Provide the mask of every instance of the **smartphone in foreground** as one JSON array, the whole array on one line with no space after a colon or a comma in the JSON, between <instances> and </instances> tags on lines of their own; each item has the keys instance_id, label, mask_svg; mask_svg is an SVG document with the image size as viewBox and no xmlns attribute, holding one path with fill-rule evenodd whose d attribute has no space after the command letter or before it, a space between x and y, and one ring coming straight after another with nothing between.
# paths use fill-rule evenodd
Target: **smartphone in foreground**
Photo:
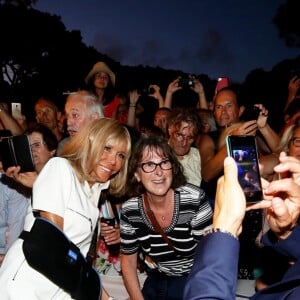
<instances>
[{"instance_id":1,"label":"smartphone in foreground","mask_svg":"<svg viewBox=\"0 0 300 300\"><path fill-rule=\"evenodd\" d=\"M234 158L237 164L238 168L238 179L241 186L244 192L246 198L246 202L249 204L255 203L261 201L263 196L262 189L261 180L259 170L259 166L257 150L256 141L254 136L227 136L226 143L228 155Z\"/></svg>"}]
</instances>

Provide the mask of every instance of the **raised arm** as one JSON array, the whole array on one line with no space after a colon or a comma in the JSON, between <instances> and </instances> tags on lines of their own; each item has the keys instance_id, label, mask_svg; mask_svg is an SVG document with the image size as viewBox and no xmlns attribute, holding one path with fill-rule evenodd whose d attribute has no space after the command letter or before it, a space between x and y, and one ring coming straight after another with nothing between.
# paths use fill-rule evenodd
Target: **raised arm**
<instances>
[{"instance_id":1,"label":"raised arm","mask_svg":"<svg viewBox=\"0 0 300 300\"><path fill-rule=\"evenodd\" d=\"M8 111L7 109L7 105L4 103L0 103L0 122L3 125L4 129L10 130L13 136L14 135L19 135L23 133L24 131L17 121L14 119Z\"/></svg>"},{"instance_id":2,"label":"raised arm","mask_svg":"<svg viewBox=\"0 0 300 300\"><path fill-rule=\"evenodd\" d=\"M167 92L166 91L165 101L163 106L171 109L172 107L172 102L173 94L177 91L183 88L179 86L178 83L180 79L180 77L178 77L168 85Z\"/></svg>"},{"instance_id":3,"label":"raised arm","mask_svg":"<svg viewBox=\"0 0 300 300\"><path fill-rule=\"evenodd\" d=\"M295 76L291 78L288 85L288 95L287 100L285 104L284 111L286 111L291 102L295 99L296 96L298 91L300 88L300 78L296 76Z\"/></svg>"},{"instance_id":4,"label":"raised arm","mask_svg":"<svg viewBox=\"0 0 300 300\"><path fill-rule=\"evenodd\" d=\"M202 84L199 79L195 78L193 78L194 84L194 86L190 88L198 95L198 99L197 108L199 108L208 109L208 105L204 89Z\"/></svg>"},{"instance_id":5,"label":"raised arm","mask_svg":"<svg viewBox=\"0 0 300 300\"><path fill-rule=\"evenodd\" d=\"M224 162L224 176L219 179L217 188L215 208L213 220L213 230L201 239L197 247L194 263L185 288L184 300L215 299L226 300L235 298L235 294L237 282L237 272L239 252L239 242L237 238L241 231L241 224L245 214L246 203L245 198L237 178L237 169L236 164L233 158L227 157ZM222 249L222 255L220 255L220 249Z\"/></svg>"}]
</instances>

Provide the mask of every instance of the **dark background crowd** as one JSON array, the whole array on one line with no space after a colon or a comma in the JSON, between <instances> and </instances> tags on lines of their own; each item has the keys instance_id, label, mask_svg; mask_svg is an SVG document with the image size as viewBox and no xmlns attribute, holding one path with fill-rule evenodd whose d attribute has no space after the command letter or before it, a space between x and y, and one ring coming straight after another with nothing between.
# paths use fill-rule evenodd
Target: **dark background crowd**
<instances>
[{"instance_id":1,"label":"dark background crowd","mask_svg":"<svg viewBox=\"0 0 300 300\"><path fill-rule=\"evenodd\" d=\"M0 60L2 72L0 78L0 97L2 101L22 103L23 112L29 120L34 118L33 108L36 100L42 96L49 96L55 101L59 108L63 108L65 100L65 93L83 88L83 79L96 61L105 61L117 75L116 90L123 94L134 88L142 88L146 85L153 84L160 86L162 95L170 82L184 73L179 70L168 70L158 67L139 66L131 67L122 65L106 55L99 53L95 48L86 46L83 42L80 31L68 31L59 16L51 15L34 9L34 4L38 1L0 1L0 35L1 39ZM249 103L261 103L271 111L269 121L275 130L279 130L282 126L279 121L287 98L287 87L293 70L300 70L300 56L277 63L269 72L259 68L253 70L248 74L243 82L232 82L240 88L243 101ZM278 11L274 13L274 28L285 41L288 46L299 47L299 23L294 16L296 1L286 1ZM199 74L194 74L203 84L208 102L212 100L214 94L217 78L211 78L199 70ZM173 106L193 106L194 103L187 101L183 103L174 99ZM182 95L178 95L179 100Z\"/></svg>"}]
</instances>

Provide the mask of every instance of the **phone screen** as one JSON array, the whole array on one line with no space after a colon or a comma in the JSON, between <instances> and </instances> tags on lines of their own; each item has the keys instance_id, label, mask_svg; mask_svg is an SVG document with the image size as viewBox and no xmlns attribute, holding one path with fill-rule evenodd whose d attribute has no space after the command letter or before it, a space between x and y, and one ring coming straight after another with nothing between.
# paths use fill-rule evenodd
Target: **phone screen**
<instances>
[{"instance_id":1,"label":"phone screen","mask_svg":"<svg viewBox=\"0 0 300 300\"><path fill-rule=\"evenodd\" d=\"M247 203L255 203L261 201L263 196L259 168L256 141L254 136L227 136L226 141L228 155L233 157L237 163L238 169L238 179L241 186L244 192L246 199Z\"/></svg>"}]
</instances>

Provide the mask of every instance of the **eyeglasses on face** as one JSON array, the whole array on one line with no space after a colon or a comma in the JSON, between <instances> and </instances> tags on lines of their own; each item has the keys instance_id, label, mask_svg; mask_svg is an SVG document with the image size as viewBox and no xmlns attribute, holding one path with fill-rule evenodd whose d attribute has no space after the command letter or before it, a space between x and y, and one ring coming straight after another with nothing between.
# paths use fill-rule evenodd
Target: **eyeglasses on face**
<instances>
[{"instance_id":1,"label":"eyeglasses on face","mask_svg":"<svg viewBox=\"0 0 300 300\"><path fill-rule=\"evenodd\" d=\"M169 159L165 159L167 160L164 160L159 163L157 163L150 161L143 163L142 163L138 166L146 173L150 173L155 171L158 165L162 170L168 170L172 169L172 164L170 160Z\"/></svg>"},{"instance_id":2,"label":"eyeglasses on face","mask_svg":"<svg viewBox=\"0 0 300 300\"><path fill-rule=\"evenodd\" d=\"M188 140L186 141L190 142L193 142L194 140L194 136L187 136L181 133L175 133L175 136L178 141Z\"/></svg>"},{"instance_id":3,"label":"eyeglasses on face","mask_svg":"<svg viewBox=\"0 0 300 300\"><path fill-rule=\"evenodd\" d=\"M33 143L30 145L32 149L39 149L43 147L43 145L47 144L44 142L36 142L34 143Z\"/></svg>"},{"instance_id":4,"label":"eyeglasses on face","mask_svg":"<svg viewBox=\"0 0 300 300\"><path fill-rule=\"evenodd\" d=\"M300 137L294 137L289 141L292 142L295 147L300 147Z\"/></svg>"}]
</instances>

